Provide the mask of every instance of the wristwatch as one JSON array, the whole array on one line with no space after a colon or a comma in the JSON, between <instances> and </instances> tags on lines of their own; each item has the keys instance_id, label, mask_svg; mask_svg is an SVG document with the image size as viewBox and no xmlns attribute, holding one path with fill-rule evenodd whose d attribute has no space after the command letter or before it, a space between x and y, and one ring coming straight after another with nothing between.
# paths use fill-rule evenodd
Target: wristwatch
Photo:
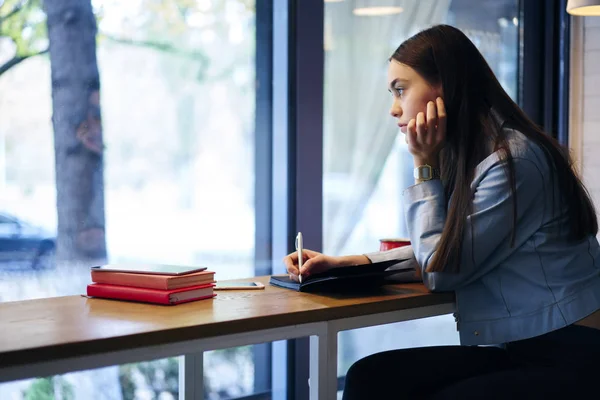
<instances>
[{"instance_id":1,"label":"wristwatch","mask_svg":"<svg viewBox=\"0 0 600 400\"><path fill-rule=\"evenodd\" d=\"M438 169L434 168L429 165L425 164L417 167L414 170L413 175L416 180L426 181L434 179L440 179L440 173Z\"/></svg>"}]
</instances>

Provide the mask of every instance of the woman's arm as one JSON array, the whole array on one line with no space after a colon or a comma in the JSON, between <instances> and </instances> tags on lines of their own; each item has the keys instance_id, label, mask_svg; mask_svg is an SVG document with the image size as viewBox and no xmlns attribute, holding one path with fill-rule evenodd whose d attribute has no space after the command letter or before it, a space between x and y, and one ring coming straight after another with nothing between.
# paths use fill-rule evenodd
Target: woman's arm
<instances>
[{"instance_id":1,"label":"woman's arm","mask_svg":"<svg viewBox=\"0 0 600 400\"><path fill-rule=\"evenodd\" d=\"M432 291L443 291L454 290L473 281L491 270L515 251L534 233L540 228L543 219L545 186L548 181L536 163L528 158L514 158L515 181L517 204L515 243L514 247L510 246L513 212L513 198L504 162L495 154L491 167L486 171L474 190L472 212L467 216L461 252L461 260L458 273L442 272L424 272L435 253L446 219L447 206L443 186L439 180L432 180L408 188L404 193L406 219L413 249L421 271L425 285Z\"/></svg>"}]
</instances>

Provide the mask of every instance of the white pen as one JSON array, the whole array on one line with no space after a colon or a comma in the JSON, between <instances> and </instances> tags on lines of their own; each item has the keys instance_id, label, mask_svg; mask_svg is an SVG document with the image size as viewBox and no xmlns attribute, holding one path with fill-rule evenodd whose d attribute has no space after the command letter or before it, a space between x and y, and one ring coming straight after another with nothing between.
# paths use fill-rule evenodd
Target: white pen
<instances>
[{"instance_id":1,"label":"white pen","mask_svg":"<svg viewBox=\"0 0 600 400\"><path fill-rule=\"evenodd\" d=\"M300 272L301 267L302 269L303 261L303 242L302 233L298 232L296 239L296 247L298 258L299 282L302 283L302 276Z\"/></svg>"}]
</instances>

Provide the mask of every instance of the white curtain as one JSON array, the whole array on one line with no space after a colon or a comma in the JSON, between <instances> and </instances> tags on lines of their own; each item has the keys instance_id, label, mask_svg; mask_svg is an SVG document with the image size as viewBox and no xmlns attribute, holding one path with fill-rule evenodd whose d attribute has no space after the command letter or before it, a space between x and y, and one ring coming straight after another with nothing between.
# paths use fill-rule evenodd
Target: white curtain
<instances>
[{"instance_id":1,"label":"white curtain","mask_svg":"<svg viewBox=\"0 0 600 400\"><path fill-rule=\"evenodd\" d=\"M346 0L339 2L326 2L325 17L325 85L324 104L324 249L334 255L342 249L360 218L369 199L375 188L387 157L391 151L398 129L388 112L391 105L391 96L387 91L387 60L402 41L421 30L435 24L444 22L450 6L450 0ZM352 13L355 8L366 6L397 6L403 9L402 13L386 16L357 16Z\"/></svg>"}]
</instances>

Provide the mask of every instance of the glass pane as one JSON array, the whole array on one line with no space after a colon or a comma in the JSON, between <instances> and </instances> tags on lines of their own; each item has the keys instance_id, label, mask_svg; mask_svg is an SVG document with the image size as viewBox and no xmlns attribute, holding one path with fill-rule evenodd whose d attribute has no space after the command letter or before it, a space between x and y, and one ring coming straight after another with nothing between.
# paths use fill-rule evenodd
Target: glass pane
<instances>
[{"instance_id":1,"label":"glass pane","mask_svg":"<svg viewBox=\"0 0 600 400\"><path fill-rule=\"evenodd\" d=\"M404 237L408 235L401 207L402 191L412 184L412 159L393 119L389 116L390 98L386 90L387 60L402 41L421 30L437 23L448 23L464 31L480 49L505 88L512 97L516 99L518 55L518 0L493 0L479 1L457 0L387 1L384 15L375 6L383 4L377 0L325 2L325 39L324 182L324 252L331 255L354 254L377 251L380 239L386 237ZM343 376L353 362L369 354L387 349L459 343L453 316L445 316L344 332L339 335L340 346L338 374Z\"/></svg>"},{"instance_id":2,"label":"glass pane","mask_svg":"<svg viewBox=\"0 0 600 400\"><path fill-rule=\"evenodd\" d=\"M52 399L74 400L83 399L108 400L161 399L178 399L179 391L179 357L163 359L70 373L58 376L21 380L0 385L0 398L29 400ZM253 384L254 366L252 362L252 346L219 350L205 353L204 369L205 367L204 399L227 399L241 396L253 392Z\"/></svg>"},{"instance_id":3,"label":"glass pane","mask_svg":"<svg viewBox=\"0 0 600 400\"><path fill-rule=\"evenodd\" d=\"M83 14L72 24L61 25L63 19L54 17L47 29L47 15L63 13L62 2L31 0L19 11L20 0L0 0L0 17L17 10L8 23L0 25L0 248L0 302L85 293L90 278L89 267L98 263L139 262L203 265L216 272L217 279L254 276L254 211L255 0L81 0ZM90 391L76 398L94 398L91 393L124 393L161 387L173 395L177 389L177 358L106 369L106 379L54 377L54 387L70 381L78 394L80 381ZM206 353L207 387L215 388L214 398L246 394L253 391L254 367L252 347ZM140 375L161 376L155 383L144 382ZM120 377L123 370L131 371L129 379Z\"/></svg>"}]
</instances>

